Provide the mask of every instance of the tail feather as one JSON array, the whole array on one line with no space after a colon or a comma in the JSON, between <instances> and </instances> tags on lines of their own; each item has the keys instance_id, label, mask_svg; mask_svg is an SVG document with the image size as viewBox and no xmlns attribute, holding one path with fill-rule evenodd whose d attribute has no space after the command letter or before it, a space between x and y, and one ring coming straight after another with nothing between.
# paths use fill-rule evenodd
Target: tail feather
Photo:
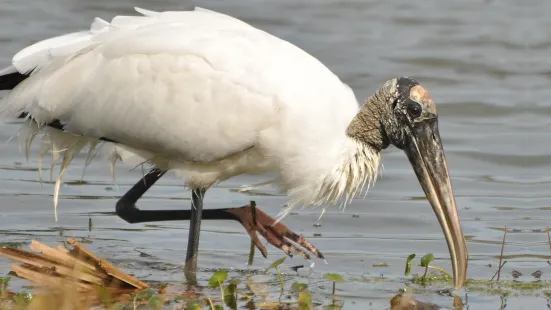
<instances>
[{"instance_id":1,"label":"tail feather","mask_svg":"<svg viewBox=\"0 0 551 310\"><path fill-rule=\"evenodd\" d=\"M54 194L53 200L55 220L57 221L57 208L60 188L63 176L73 159L86 147L88 147L88 155L84 169L88 166L97 150L98 147L101 142L94 138L85 137L58 130L56 128L39 126L36 122L31 119L27 119L21 128L19 136L20 140L20 145L25 147L25 153L28 154L31 143L35 136L42 135L40 140L41 146L38 159L39 177L42 182L42 169L43 159L47 153L51 153L51 162L50 179L54 183L54 168L57 162L61 159L60 169L55 179Z\"/></svg>"},{"instance_id":2,"label":"tail feather","mask_svg":"<svg viewBox=\"0 0 551 310\"><path fill-rule=\"evenodd\" d=\"M117 143L113 140L102 137L97 138L84 136L66 131L63 124L60 120L55 119L45 124L40 124L34 119L30 113L24 112L17 114L17 119L24 119L25 122L19 133L20 141L20 145L24 150L27 160L29 159L30 147L35 137L40 134L42 135L38 164L40 181L42 182L42 174L43 158L49 151L52 157L50 171L50 180L54 182L54 168L59 159L62 158L60 170L55 181L53 202L54 204L54 214L56 222L58 218L57 209L60 188L62 183L63 176L74 157L82 151L87 145L89 150L82 176L84 176L84 171L96 154L98 145L102 142L108 142ZM28 77L28 75L19 73L10 73L5 75L0 76L0 90L10 90L14 88L21 82Z\"/></svg>"},{"instance_id":3,"label":"tail feather","mask_svg":"<svg viewBox=\"0 0 551 310\"><path fill-rule=\"evenodd\" d=\"M43 125L66 133L74 135L78 135L77 133L69 132L65 130L65 127L60 120L56 119L55 119L50 122L46 124ZM32 116L28 113L27 112L23 112L17 117L20 119L27 119L34 120ZM108 138L102 137L98 137L94 139L105 142L117 143L116 141Z\"/></svg>"},{"instance_id":4,"label":"tail feather","mask_svg":"<svg viewBox=\"0 0 551 310\"><path fill-rule=\"evenodd\" d=\"M21 83L23 81L29 77L29 74L25 74L17 72L14 72L3 75L0 76L0 90L11 90Z\"/></svg>"},{"instance_id":5,"label":"tail feather","mask_svg":"<svg viewBox=\"0 0 551 310\"><path fill-rule=\"evenodd\" d=\"M118 160L126 164L132 164L136 165L148 163L153 159L154 155L148 152L134 149L120 144L108 139L100 139L78 135L63 130L63 125L58 121L47 125L49 126L40 125L28 115L21 115L26 119L19 132L20 145L24 150L25 154L29 154L29 150L32 142L37 135L41 135L40 143L41 145L38 160L38 172L40 181L42 181L42 172L43 160L47 153L51 153L50 181L55 182L53 199L55 220L57 221L57 208L60 188L63 181L63 176L73 159L83 150L87 148L87 154L82 174L83 178L85 170L95 157L100 147L106 142L114 142L108 147L107 152L109 154L111 171L114 179L114 166ZM61 158L60 169L55 178L54 168Z\"/></svg>"}]
</instances>

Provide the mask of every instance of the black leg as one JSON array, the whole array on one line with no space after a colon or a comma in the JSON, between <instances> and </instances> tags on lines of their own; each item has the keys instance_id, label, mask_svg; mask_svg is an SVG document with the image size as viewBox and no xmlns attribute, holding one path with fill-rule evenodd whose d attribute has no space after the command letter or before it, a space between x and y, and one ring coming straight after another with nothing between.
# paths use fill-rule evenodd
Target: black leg
<instances>
[{"instance_id":1,"label":"black leg","mask_svg":"<svg viewBox=\"0 0 551 310\"><path fill-rule=\"evenodd\" d=\"M136 207L136 203L150 187L166 173L158 169L153 169L132 187L116 204L116 214L129 223L138 223L158 221L190 220L190 225L186 257L185 270L186 278L190 284L196 283L197 255L198 251L201 221L203 217L203 199L206 189L197 189L192 191L192 203L191 210L141 210ZM205 212L205 219L232 220L240 221L239 217L226 211L229 209L210 209Z\"/></svg>"},{"instance_id":2,"label":"black leg","mask_svg":"<svg viewBox=\"0 0 551 310\"><path fill-rule=\"evenodd\" d=\"M143 211L138 209L135 204L151 186L157 182L166 172L158 169L153 169L148 173L129 190L116 204L116 214L129 223L138 223L154 221L163 221L163 218L169 218L169 214L164 213L160 213L156 211Z\"/></svg>"},{"instance_id":3,"label":"black leg","mask_svg":"<svg viewBox=\"0 0 551 310\"><path fill-rule=\"evenodd\" d=\"M196 275L197 257L201 220L236 220L242 224L255 244L261 251L263 255L267 255L266 249L261 243L256 234L259 233L271 244L290 255L297 252L308 258L306 253L290 244L286 239L292 240L320 258L324 257L315 247L281 223L273 224L276 220L256 208L254 202L247 206L234 208L212 209L203 210L203 199L206 189L197 189L192 191L192 210L139 210L135 204L151 186L166 173L158 169L153 169L132 187L116 204L116 214L129 223L136 223L162 221L191 220L190 225L185 271L186 277L191 284L196 283Z\"/></svg>"},{"instance_id":4,"label":"black leg","mask_svg":"<svg viewBox=\"0 0 551 310\"><path fill-rule=\"evenodd\" d=\"M193 216L194 209L192 205L192 210L141 210L136 207L136 203L151 186L163 176L165 172L158 169L153 169L139 181L116 203L116 214L129 223L138 223L162 221L191 220ZM241 221L238 217L226 211L229 209L209 209L202 212L202 218L210 220L234 220ZM192 200L196 199L197 193L192 193ZM192 204L199 204L193 201ZM201 204L202 207L202 199Z\"/></svg>"},{"instance_id":5,"label":"black leg","mask_svg":"<svg viewBox=\"0 0 551 310\"><path fill-rule=\"evenodd\" d=\"M189 233L186 257L185 272L187 280L193 284L197 283L196 279L197 259L199 243L200 231L203 209L203 200L206 189L197 189L192 191L192 202Z\"/></svg>"}]
</instances>

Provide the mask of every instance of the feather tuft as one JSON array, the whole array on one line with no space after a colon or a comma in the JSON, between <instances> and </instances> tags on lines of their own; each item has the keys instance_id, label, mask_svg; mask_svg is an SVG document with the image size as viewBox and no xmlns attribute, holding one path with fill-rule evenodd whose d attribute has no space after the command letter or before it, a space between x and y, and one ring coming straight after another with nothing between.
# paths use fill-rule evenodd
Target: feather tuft
<instances>
[{"instance_id":1,"label":"feather tuft","mask_svg":"<svg viewBox=\"0 0 551 310\"><path fill-rule=\"evenodd\" d=\"M91 141L89 146L89 150L87 154L87 158L86 158L82 174L81 179L82 182L84 180L84 176L87 168L90 164L97 154L98 149L97 146L99 145L100 141Z\"/></svg>"},{"instance_id":2,"label":"feather tuft","mask_svg":"<svg viewBox=\"0 0 551 310\"><path fill-rule=\"evenodd\" d=\"M366 187L366 191L374 185L378 174L378 170L380 162L380 152L374 150L369 146L361 142L355 141L355 151L351 154L345 154L341 160L334 168L324 175L320 175L317 183L313 189L310 184L293 187L288 192L291 199L277 217L276 224L280 221L295 207L300 204L313 207L329 204L333 205L341 203L343 211L353 198ZM324 207L320 219L326 210ZM305 201L303 197L310 197Z\"/></svg>"},{"instance_id":3,"label":"feather tuft","mask_svg":"<svg viewBox=\"0 0 551 310\"><path fill-rule=\"evenodd\" d=\"M33 140L37 135L41 134L41 145L38 160L38 169L40 182L42 183L42 174L43 160L47 153L50 152L52 159L50 174L50 180L54 183L54 168L59 159L61 159L60 170L55 180L53 199L55 221L57 222L58 218L57 210L60 188L63 182L63 177L73 159L87 146L89 146L88 157L86 161L85 167L91 162L96 152L97 147L101 142L95 139L72 134L48 127L44 126L31 119L27 119L20 130L19 133L21 143L26 147L25 151L28 155L30 146Z\"/></svg>"}]
</instances>

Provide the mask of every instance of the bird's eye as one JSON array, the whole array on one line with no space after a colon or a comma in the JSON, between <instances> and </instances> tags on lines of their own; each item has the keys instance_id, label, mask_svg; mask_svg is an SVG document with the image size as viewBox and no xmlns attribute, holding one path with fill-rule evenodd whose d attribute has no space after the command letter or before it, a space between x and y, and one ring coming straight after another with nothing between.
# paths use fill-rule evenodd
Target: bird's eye
<instances>
[{"instance_id":1,"label":"bird's eye","mask_svg":"<svg viewBox=\"0 0 551 310\"><path fill-rule=\"evenodd\" d=\"M409 114L412 118L416 118L420 116L422 111L422 107L416 102L412 102L408 105L407 109Z\"/></svg>"}]
</instances>

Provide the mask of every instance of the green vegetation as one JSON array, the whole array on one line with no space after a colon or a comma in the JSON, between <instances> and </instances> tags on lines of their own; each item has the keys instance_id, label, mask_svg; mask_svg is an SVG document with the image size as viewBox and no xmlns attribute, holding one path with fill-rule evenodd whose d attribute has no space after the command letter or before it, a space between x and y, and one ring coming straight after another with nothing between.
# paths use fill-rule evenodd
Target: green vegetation
<instances>
[{"instance_id":1,"label":"green vegetation","mask_svg":"<svg viewBox=\"0 0 551 310\"><path fill-rule=\"evenodd\" d=\"M275 269L279 280L280 281L281 291L280 297L283 295L284 291L284 287L283 276L280 272L278 266L283 263L286 259L286 257L283 257L275 261L266 269L264 273L267 274L270 269Z\"/></svg>"},{"instance_id":2,"label":"green vegetation","mask_svg":"<svg viewBox=\"0 0 551 310\"><path fill-rule=\"evenodd\" d=\"M344 280L340 275L332 273L326 273L325 275L324 273L324 278L328 280L333 282L332 294L333 296L332 304L329 307L329 309L341 309L342 307L342 303L341 305L337 305L335 296L336 288L336 283L340 283L345 281Z\"/></svg>"},{"instance_id":3,"label":"green vegetation","mask_svg":"<svg viewBox=\"0 0 551 310\"><path fill-rule=\"evenodd\" d=\"M263 273L266 274L274 268L281 287L280 294L276 302L268 293L266 283L255 282L252 278L258 274L241 275L246 279L234 278L228 279L229 271L221 269L215 272L208 281L208 287L187 288L176 292L167 292L168 284L164 283L121 297L113 297L104 287L98 287L97 293L100 295L101 307L105 309L116 310L144 308L149 309L160 309L168 305L172 308L197 310L204 309L216 310L229 309L239 309L238 304L251 302L254 298L257 309L292 309L303 310L312 309L320 303L313 303L312 295L307 284L294 281L286 294L284 276L280 271L280 265L285 261L286 256L273 262ZM51 304L38 297L25 292L15 294L7 288L11 277L0 278L0 310L15 309L47 309ZM345 282L339 274L326 273L323 277L333 283L332 302L326 309L341 309L343 305L339 305L335 298L336 283ZM60 299L68 300L75 295L75 292L64 291L59 294L46 294L53 298L60 297L55 301L60 303Z\"/></svg>"},{"instance_id":4,"label":"green vegetation","mask_svg":"<svg viewBox=\"0 0 551 310\"><path fill-rule=\"evenodd\" d=\"M516 296L523 295L528 295L537 296L542 295L546 297L548 293L551 299L551 291L545 291L551 288L551 281L543 281L539 280L523 282L517 281L506 281L500 280L496 281L490 280L467 279L466 289L470 292L477 292L482 294L506 296L512 295ZM453 276L443 269L429 264L435 259L431 252L422 257L420 262L417 266L426 268L423 274L414 274L406 283L417 285L411 289L417 292L424 292L432 286L440 287L453 285ZM412 260L417 256L411 253L406 260L405 275L410 276ZM436 274L428 272L429 268L438 272Z\"/></svg>"},{"instance_id":5,"label":"green vegetation","mask_svg":"<svg viewBox=\"0 0 551 310\"><path fill-rule=\"evenodd\" d=\"M411 254L407 257L405 269L404 275L405 273L405 276L409 276L409 275L411 271L411 261L415 258L416 254Z\"/></svg>"},{"instance_id":6,"label":"green vegetation","mask_svg":"<svg viewBox=\"0 0 551 310\"><path fill-rule=\"evenodd\" d=\"M332 273L326 273L325 275L324 273L324 278L328 280L333 282L333 287L332 294L335 295L336 287L336 283L343 282L344 282L343 278L340 275Z\"/></svg>"},{"instance_id":7,"label":"green vegetation","mask_svg":"<svg viewBox=\"0 0 551 310\"><path fill-rule=\"evenodd\" d=\"M414 283L422 285L434 278L434 276L427 277L429 268L439 272L444 275L439 277L446 279L447 281L451 281L453 278L448 272L441 268L429 264L435 259L432 253L429 253L421 258L420 262L417 266L425 268L424 273L421 277L414 275L413 278ZM411 272L411 265L413 260L416 256L416 254L410 254L406 260L405 270L404 274L408 277Z\"/></svg>"},{"instance_id":8,"label":"green vegetation","mask_svg":"<svg viewBox=\"0 0 551 310\"><path fill-rule=\"evenodd\" d=\"M308 283L293 282L289 287L285 280L301 278L283 274L281 265L286 261L286 256L276 260L262 272L254 272L240 273L232 277L228 270L221 269L214 271L205 286L193 287L183 286L179 287L175 284L160 283L152 287L121 297L115 297L105 288L99 286L97 292L100 297L102 308L112 310L137 309L176 309L209 310L240 309L247 305L254 305L254 309L285 309L302 310L313 309L323 303L323 309L342 309L345 301L337 299L336 284L346 282L343 276L333 273L325 273L322 280L309 278L314 290L324 289L327 282L332 284L332 290L326 292L327 300L320 301L318 295L314 298ZM406 260L404 273L407 278L405 282L407 289L402 290L398 296L411 299L411 293L420 293L429 294L446 292L441 288L453 286L453 278L447 271L434 265L434 255L429 253L416 260L417 254L410 254ZM466 288L471 293L476 292L482 294L501 296L502 299L509 296L526 295L539 296L551 298L551 282L538 280L529 282L481 280L468 279ZM9 290L10 277L0 278L0 310L17 309L51 309L52 300L58 301L73 298L75 293L71 292L45 297L37 293L34 296L27 292L15 293ZM360 281L379 282L391 281L386 277L376 277L348 278L346 281ZM279 287L278 293L270 295L270 285L273 289L277 282ZM269 274L272 269L275 273Z\"/></svg>"}]
</instances>

